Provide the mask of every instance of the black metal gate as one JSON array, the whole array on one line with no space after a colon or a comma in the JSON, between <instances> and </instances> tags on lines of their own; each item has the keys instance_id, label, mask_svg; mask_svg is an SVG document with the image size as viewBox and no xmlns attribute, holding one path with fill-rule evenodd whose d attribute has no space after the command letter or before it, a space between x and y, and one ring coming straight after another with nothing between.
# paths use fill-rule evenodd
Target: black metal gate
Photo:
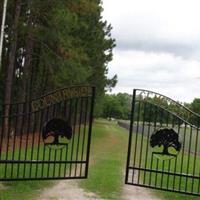
<instances>
[{"instance_id":1,"label":"black metal gate","mask_svg":"<svg viewBox=\"0 0 200 200\"><path fill-rule=\"evenodd\" d=\"M172 191L200 196L200 137L199 132L200 116L194 113L179 103L163 95L150 91L136 89L133 93L132 112L131 117L129 141L126 174L126 184L158 189L161 190Z\"/></svg>"},{"instance_id":2,"label":"black metal gate","mask_svg":"<svg viewBox=\"0 0 200 200\"><path fill-rule=\"evenodd\" d=\"M32 101L3 106L4 110L8 109L10 114L7 116L2 115L0 119L1 120L0 135L0 181L21 180L66 179L86 178L88 173L88 167L90 146L93 115L95 88L88 86L75 86L55 91Z\"/></svg>"}]
</instances>

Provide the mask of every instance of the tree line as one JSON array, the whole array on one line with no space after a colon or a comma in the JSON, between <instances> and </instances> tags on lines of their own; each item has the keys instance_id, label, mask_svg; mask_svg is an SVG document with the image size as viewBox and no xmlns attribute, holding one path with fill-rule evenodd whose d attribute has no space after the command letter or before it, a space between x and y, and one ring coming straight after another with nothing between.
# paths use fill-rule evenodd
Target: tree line
<instances>
[{"instance_id":1,"label":"tree line","mask_svg":"<svg viewBox=\"0 0 200 200\"><path fill-rule=\"evenodd\" d=\"M126 93L120 93L116 94L105 94L103 101L103 106L101 116L102 117L112 119L110 118L122 119L126 120L130 119L131 107L132 97L133 96Z\"/></svg>"},{"instance_id":2,"label":"tree line","mask_svg":"<svg viewBox=\"0 0 200 200\"><path fill-rule=\"evenodd\" d=\"M169 113L172 113L184 119L194 125L200 126L200 117L192 114L192 112L188 111L179 105L174 103L170 103L166 100L155 97L151 98L149 97L147 98L141 100L143 101L136 101L135 106L135 117L134 115L135 120L141 121L144 120L148 122L154 122L156 121L162 123L176 123L174 124L180 123L180 120ZM109 119L113 118L117 119L130 120L131 110L132 95L125 93L120 93L116 94L106 94L104 98L102 117L109 118ZM200 98L196 98L190 103L183 103L177 102L192 111L200 115Z\"/></svg>"}]
</instances>

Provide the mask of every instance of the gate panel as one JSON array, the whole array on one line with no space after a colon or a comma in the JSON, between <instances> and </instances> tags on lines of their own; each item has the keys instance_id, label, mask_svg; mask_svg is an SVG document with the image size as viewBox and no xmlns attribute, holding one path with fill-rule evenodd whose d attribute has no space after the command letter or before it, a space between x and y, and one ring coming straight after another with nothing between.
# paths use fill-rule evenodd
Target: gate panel
<instances>
[{"instance_id":1,"label":"gate panel","mask_svg":"<svg viewBox=\"0 0 200 200\"><path fill-rule=\"evenodd\" d=\"M27 103L26 102L9 105L5 105L3 108L11 110L9 116L1 116L0 154L0 181L21 180L66 179L86 178L88 173L89 156L91 136L95 88L87 86L73 87L58 90Z\"/></svg>"},{"instance_id":2,"label":"gate panel","mask_svg":"<svg viewBox=\"0 0 200 200\"><path fill-rule=\"evenodd\" d=\"M150 91L142 90L134 90L133 95L132 109L129 140L126 176L126 184L158 189L161 190L172 191L200 196L200 144L199 127L200 117L182 105L165 96Z\"/></svg>"}]
</instances>

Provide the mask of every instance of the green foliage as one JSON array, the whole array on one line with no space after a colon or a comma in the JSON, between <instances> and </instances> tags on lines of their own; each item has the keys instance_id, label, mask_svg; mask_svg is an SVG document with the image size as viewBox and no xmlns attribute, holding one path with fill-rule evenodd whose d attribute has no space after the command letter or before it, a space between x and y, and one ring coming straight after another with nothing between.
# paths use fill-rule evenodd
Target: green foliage
<instances>
[{"instance_id":1,"label":"green foliage","mask_svg":"<svg viewBox=\"0 0 200 200\"><path fill-rule=\"evenodd\" d=\"M101 1L79 0L70 1L64 0L47 0L43 1L37 0L22 0L22 4L18 0L16 4L8 3L8 9L6 27L7 41L4 46L3 65L4 67L8 61L8 55L9 49L12 44L12 25L15 19L15 5L21 6L21 12L17 28L18 34L17 47L15 56L14 71L8 71L3 67L1 81L3 82L10 73L14 75L11 93L12 93L12 101L21 101L21 96L25 96L30 99L41 95L54 89L60 88L76 84L90 84L96 86L97 90L97 111L102 105L101 98L107 89L114 87L117 81L117 75L110 79L107 77L108 69L107 65L112 59L112 50L115 46L115 41L111 36L111 25L102 19L101 14L102 10ZM6 84L6 81L4 87L0 89L3 90ZM3 94L1 98L3 101Z\"/></svg>"},{"instance_id":2,"label":"green foliage","mask_svg":"<svg viewBox=\"0 0 200 200\"><path fill-rule=\"evenodd\" d=\"M200 115L200 98L195 98L191 104L189 106L190 109ZM197 126L200 126L200 118L196 116L191 116L191 120L193 123L194 124Z\"/></svg>"},{"instance_id":3,"label":"green foliage","mask_svg":"<svg viewBox=\"0 0 200 200\"><path fill-rule=\"evenodd\" d=\"M170 112L182 118L196 126L200 126L200 118L197 116L192 114L184 108L173 102L169 103L166 99L156 97L150 98L152 97L147 97L141 101L144 103L136 102L135 111L135 119L149 121L147 122L152 122L156 121L162 124L169 124L167 123L179 124L180 120L176 119L168 113ZM124 93L119 93L117 94L107 94L102 98L103 104L101 107L101 111L95 116L101 116L106 118L110 118L125 119L125 120L130 119L132 95ZM190 109L196 113L200 114L200 99L196 98L191 104L187 103L183 105ZM168 112L164 112L164 108L166 111ZM152 113L148 115L146 113ZM142 99L140 97L137 98Z\"/></svg>"},{"instance_id":4,"label":"green foliage","mask_svg":"<svg viewBox=\"0 0 200 200\"><path fill-rule=\"evenodd\" d=\"M124 119L128 119L130 118L131 106L131 95L124 93L120 93L116 94L106 94L104 98L103 109L103 111L102 116L106 118L113 118Z\"/></svg>"}]
</instances>

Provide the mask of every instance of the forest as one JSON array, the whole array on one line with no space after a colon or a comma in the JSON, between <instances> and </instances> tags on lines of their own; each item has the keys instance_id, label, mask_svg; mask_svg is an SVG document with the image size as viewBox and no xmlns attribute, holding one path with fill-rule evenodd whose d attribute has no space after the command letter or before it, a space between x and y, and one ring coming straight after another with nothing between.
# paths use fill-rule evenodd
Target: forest
<instances>
[{"instance_id":1,"label":"forest","mask_svg":"<svg viewBox=\"0 0 200 200\"><path fill-rule=\"evenodd\" d=\"M96 113L99 115L102 109L102 100L105 92L115 86L117 79L116 75L111 78L107 78L108 70L107 64L112 60L112 51L115 46L115 41L111 35L112 26L102 19L102 4L100 0L75 0L71 1L65 0L47 0L43 1L37 0L17 0L13 1L8 1L5 28L3 51L1 66L0 81L0 103L6 105L16 102L25 102L40 96L53 90L73 85L89 85L96 86ZM7 116L9 112L9 106L4 106L4 115ZM0 3L0 18L2 18L3 0Z\"/></svg>"}]
</instances>

